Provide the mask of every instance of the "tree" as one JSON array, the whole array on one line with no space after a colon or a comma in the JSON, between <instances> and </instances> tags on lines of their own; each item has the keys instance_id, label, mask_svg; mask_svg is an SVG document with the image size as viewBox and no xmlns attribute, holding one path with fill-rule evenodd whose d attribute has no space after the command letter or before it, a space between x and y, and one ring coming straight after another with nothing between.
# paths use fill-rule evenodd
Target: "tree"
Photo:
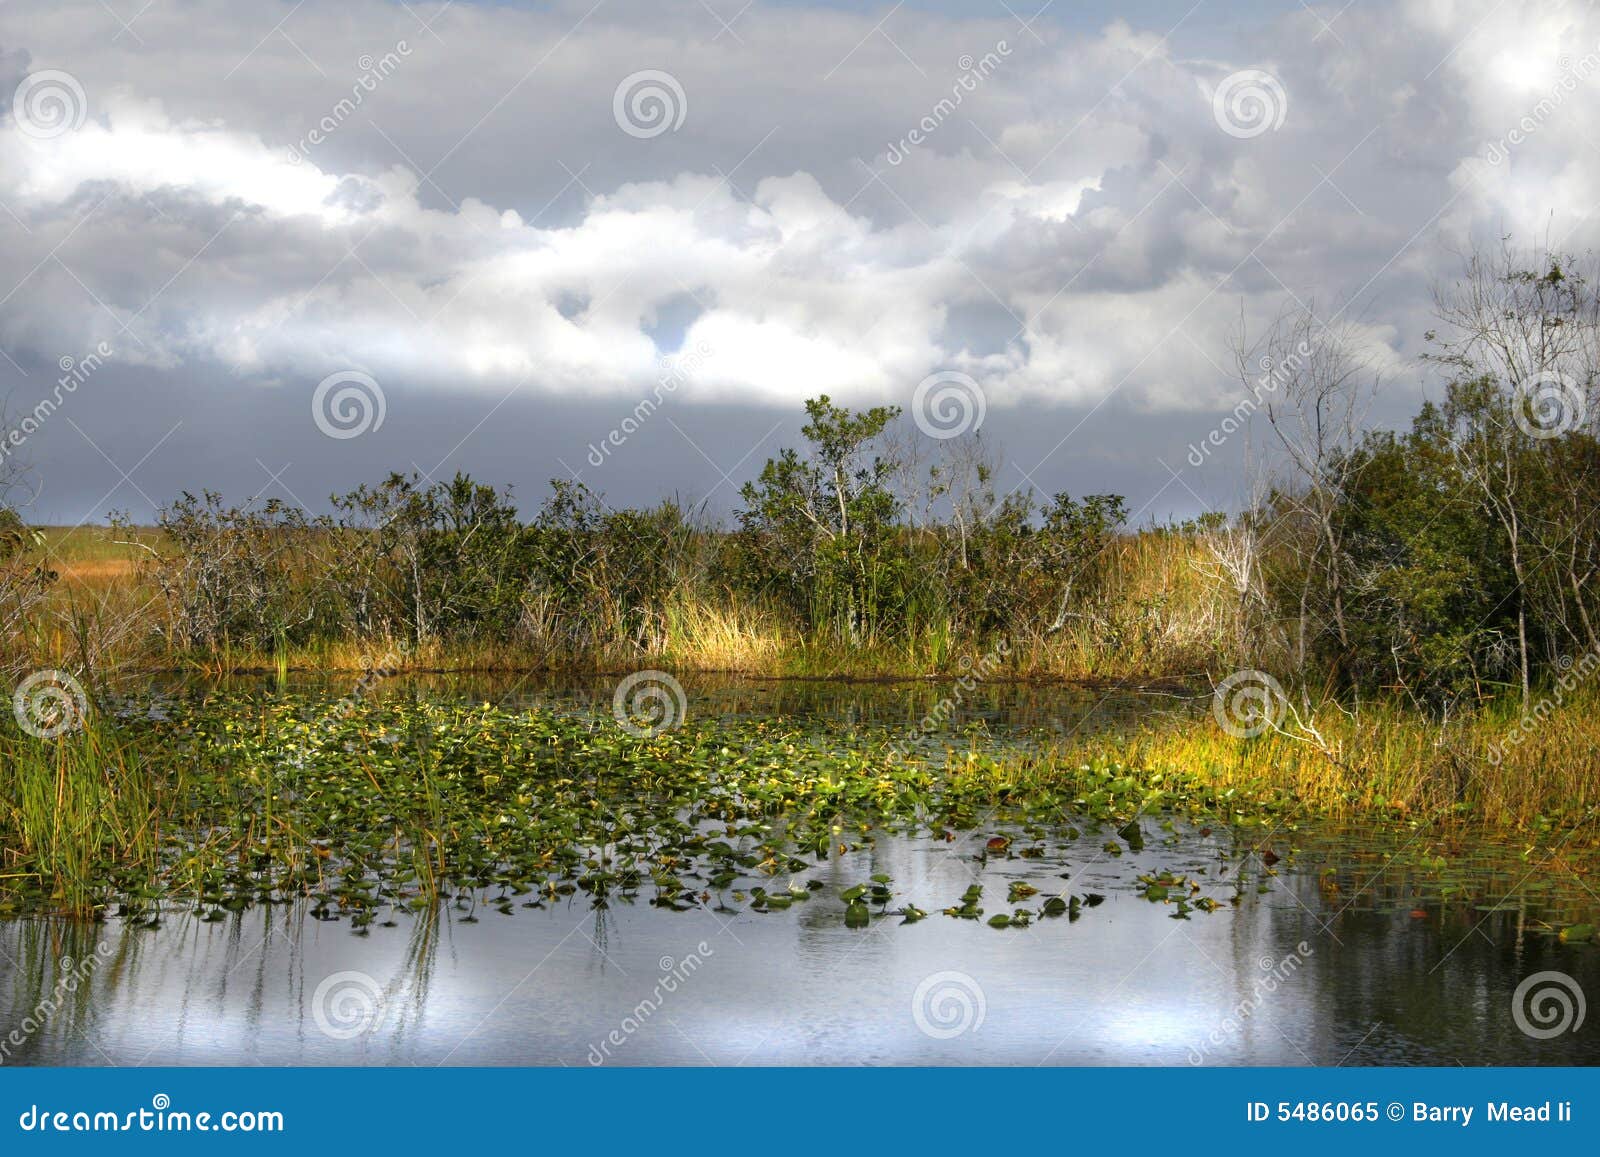
<instances>
[{"instance_id":1,"label":"tree","mask_svg":"<svg viewBox=\"0 0 1600 1157\"><path fill-rule=\"evenodd\" d=\"M1304 668L1326 634L1333 635L1335 667L1341 666L1351 646L1347 600L1349 562L1337 513L1352 476L1353 460L1378 383L1350 325L1328 326L1318 320L1312 307L1279 316L1259 343L1248 348L1242 334L1234 349L1240 376L1258 406L1264 409L1272 435L1283 456L1282 477L1270 487L1271 531L1281 541L1293 544L1296 574L1284 576L1292 589L1297 666Z\"/></svg>"},{"instance_id":2,"label":"tree","mask_svg":"<svg viewBox=\"0 0 1600 1157\"><path fill-rule=\"evenodd\" d=\"M810 446L804 455L787 447L766 463L758 479L740 489L744 506L737 516L757 582L778 587L818 627L826 627L855 642L876 633L881 612L891 609L894 600L885 597L903 579L890 556L890 539L902 505L890 485L896 466L881 443L886 426L901 414L898 407L875 407L858 413L833 404L826 394L804 403L809 420L801 431Z\"/></svg>"},{"instance_id":3,"label":"tree","mask_svg":"<svg viewBox=\"0 0 1600 1157\"><path fill-rule=\"evenodd\" d=\"M518 617L528 569L526 539L510 495L460 473L449 481L423 486L421 476L394 474L375 487L364 486L332 500L347 547L336 564L336 585L342 590L358 622L369 623L399 618L413 645L420 646L435 638L506 637Z\"/></svg>"},{"instance_id":4,"label":"tree","mask_svg":"<svg viewBox=\"0 0 1600 1157\"><path fill-rule=\"evenodd\" d=\"M1428 356L1450 374L1442 418L1449 428L1449 445L1503 537L1515 581L1511 597L1515 608L1519 679L1524 705L1531 699L1532 618L1543 568L1565 569L1581 614L1587 617L1578 560L1567 548L1576 535L1590 533L1589 517L1572 503L1573 479L1558 479L1553 467L1570 464L1556 442L1586 436L1600 374L1600 295L1573 258L1542 250L1523 256L1504 244L1497 251L1475 250L1454 285L1435 289L1435 310L1443 330L1428 334L1435 350ZM1557 586L1559 604L1566 606L1565 585ZM1564 491L1567 499L1551 503L1551 497Z\"/></svg>"}]
</instances>

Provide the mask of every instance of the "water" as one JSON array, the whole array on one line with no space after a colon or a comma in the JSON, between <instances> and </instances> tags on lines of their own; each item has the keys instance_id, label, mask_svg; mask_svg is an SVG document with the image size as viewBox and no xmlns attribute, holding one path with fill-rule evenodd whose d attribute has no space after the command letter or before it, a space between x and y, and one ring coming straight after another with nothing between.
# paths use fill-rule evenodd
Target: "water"
<instances>
[{"instance_id":1,"label":"water","mask_svg":"<svg viewBox=\"0 0 1600 1157\"><path fill-rule=\"evenodd\" d=\"M1583 1064L1600 1062L1600 1027L1591 1019L1541 1040L1539 1011L1560 1015L1555 994L1600 994L1600 949L1558 942L1546 926L1600 908L1581 881L1557 879L1493 847L1463 852L1448 876L1414 867L1421 835L1324 828L1297 833L1162 826L1147 819L1143 850L1105 851L1112 829L1016 836L1007 853L985 853L986 828L951 842L890 836L800 874L822 886L785 912L662 910L642 901L595 910L582 893L508 915L461 901L359 935L293 907L258 908L212 924L171 912L157 929L33 919L0 923L0 1060L7 1064L534 1064L541 1065L942 1064ZM696 712L847 714L877 722L915 721L937 695L925 687L717 682L692 687ZM1184 708L1132 694L1000 686L965 704L955 726L1108 726L1129 711ZM1039 906L1055 892L1105 897L1079 913L1003 930L941 914L978 881L985 915ZM895 899L930 913L914 924L887 915L847 929L838 893L881 872L892 876ZM547 685L456 688L477 698L604 695L599 682L591 688ZM1163 873L1193 881L1168 892L1219 901L1212 914L1146 898L1146 881ZM1546 971L1535 998L1513 1003L1519 983ZM1015 880L1040 890L1012 905L1005 894ZM1269 867L1261 852L1300 852Z\"/></svg>"}]
</instances>

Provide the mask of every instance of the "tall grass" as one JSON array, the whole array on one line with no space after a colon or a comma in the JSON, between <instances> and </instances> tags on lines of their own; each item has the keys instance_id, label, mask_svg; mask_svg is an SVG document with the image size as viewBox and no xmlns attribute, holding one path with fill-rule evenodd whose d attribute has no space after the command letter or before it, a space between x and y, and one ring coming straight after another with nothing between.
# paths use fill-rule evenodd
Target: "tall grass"
<instances>
[{"instance_id":1,"label":"tall grass","mask_svg":"<svg viewBox=\"0 0 1600 1157\"><path fill-rule=\"evenodd\" d=\"M159 589L146 566L148 547L162 547L158 531L129 532L82 528L46 531L48 563L58 574L50 607L16 643L33 667L82 667L80 651L93 651L95 670L193 670L216 676L245 672L358 671L387 656L399 657L398 668L422 671L619 670L651 664L690 670L797 676L898 675L926 676L957 672L999 641L960 633L938 607L921 607L899 635L842 646L835 632L811 632L778 604L730 591L714 570L688 572L676 581L659 610L644 617L603 590L593 592L581 635L563 620L558 608L530 594L513 639L410 642L356 631L249 646L228 638L200 652L175 645ZM1103 593L1068 612L1054 631L1020 623L998 633L1007 641L1006 676L1102 679L1189 676L1238 666L1240 639L1263 636L1248 629L1238 596L1217 568L1205 535L1149 530L1116 539ZM88 638L79 637L85 610L91 611ZM1040 608L1040 618L1049 619L1055 608ZM308 605L318 592L307 587Z\"/></svg>"},{"instance_id":2,"label":"tall grass","mask_svg":"<svg viewBox=\"0 0 1600 1157\"><path fill-rule=\"evenodd\" d=\"M1536 718L1522 715L1514 706L1494 706L1456 719L1430 720L1392 700L1370 702L1351 712L1330 701L1292 709L1276 728L1246 739L1227 733L1210 714L1147 724L1117 737L1082 737L1061 745L1055 758L1085 761L1107 755L1144 770L1170 769L1204 776L1222 792L1232 787L1248 798L1272 791L1317 813L1353 815L1383 813L1421 819L1451 815L1468 817L1489 827L1530 831L1585 828L1591 842L1600 837L1600 689L1586 688ZM1513 732L1522 738L1513 745L1505 742Z\"/></svg>"},{"instance_id":3,"label":"tall grass","mask_svg":"<svg viewBox=\"0 0 1600 1157\"><path fill-rule=\"evenodd\" d=\"M52 740L41 740L12 729L0 730L0 872L10 886L36 890L62 909L83 913L94 907L112 866L155 865L160 847L159 808L144 759L124 744L110 727L91 722L86 728ZM182 774L176 767L167 774Z\"/></svg>"},{"instance_id":4,"label":"tall grass","mask_svg":"<svg viewBox=\"0 0 1600 1157\"><path fill-rule=\"evenodd\" d=\"M89 528L51 537L61 574L54 611L16 641L32 664L96 672L195 668L215 676L255 670L286 678L291 671L355 672L381 665L388 671L620 671L648 666L773 676L939 676L970 670L997 640L965 638L933 609L895 638L846 648L831 634L806 632L780 607L733 593L702 572L677 580L659 612L641 620L597 591L591 621L603 626L578 645L553 610L532 603L516 640L411 644L388 635L278 641L267 650L229 646L199 654L175 649L161 629L159 593L138 565L144 546L112 543L109 530ZM1119 738L1112 753L1129 763L1204 772L1220 785L1282 790L1321 810L1359 812L1378 808L1423 815L1457 808L1501 826L1527 827L1600 808L1600 690L1582 689L1494 759L1493 748L1521 720L1515 700L1490 703L1441 722L1382 698L1348 712L1327 696L1312 696L1281 729L1246 741L1227 734L1206 713L1181 725L1152 723ZM987 669L993 678L1195 679L1249 665L1282 671L1291 664L1265 613L1229 576L1218 535L1152 529L1116 538L1103 588L1095 598L1070 609L1053 630L1028 630L1006 637L1005 663ZM108 733L92 732L51 745L2 735L7 872L24 859L54 888L86 877L66 846L137 846L149 808L147 787ZM1063 748L1062 759L1108 755L1098 738ZM59 798L66 810L59 817L44 804ZM75 830L92 838L60 840Z\"/></svg>"}]
</instances>

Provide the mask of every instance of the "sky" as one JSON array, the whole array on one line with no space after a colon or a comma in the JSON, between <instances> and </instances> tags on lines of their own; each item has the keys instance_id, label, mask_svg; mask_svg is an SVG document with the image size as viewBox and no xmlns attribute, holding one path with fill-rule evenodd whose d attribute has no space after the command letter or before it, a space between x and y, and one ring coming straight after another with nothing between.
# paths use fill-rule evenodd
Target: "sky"
<instances>
[{"instance_id":1,"label":"sky","mask_svg":"<svg viewBox=\"0 0 1600 1157\"><path fill-rule=\"evenodd\" d=\"M398 470L508 484L529 509L554 478L579 478L617 507L672 495L726 514L766 458L798 440L805 398L900 406L929 438L976 430L999 462L999 490L1124 494L1137 522L1238 508L1257 431L1229 433L1216 453L1194 453L1246 395L1234 351L1289 309L1353 331L1381 384L1373 421L1398 425L1440 384L1423 363L1433 286L1453 275L1469 247L1502 239L1582 252L1593 245L1600 180L1600 19L1584 4L1494 2L1114 4L984 0L865 5L844 0L587 0L517 3L327 0L0 0L0 469L23 470L34 522L76 524L123 511L142 521L185 489L328 509L328 496Z\"/></svg>"}]
</instances>

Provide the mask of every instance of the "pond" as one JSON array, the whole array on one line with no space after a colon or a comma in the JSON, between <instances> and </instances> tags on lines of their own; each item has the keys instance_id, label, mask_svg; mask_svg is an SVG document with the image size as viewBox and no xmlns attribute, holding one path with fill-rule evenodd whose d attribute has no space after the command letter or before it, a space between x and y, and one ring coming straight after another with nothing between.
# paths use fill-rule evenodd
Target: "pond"
<instances>
[{"instance_id":1,"label":"pond","mask_svg":"<svg viewBox=\"0 0 1600 1157\"><path fill-rule=\"evenodd\" d=\"M597 1065L911 1064L1140 1065L1588 1064L1600 1062L1600 1027L1584 1014L1584 993L1600 993L1600 949L1550 936L1550 929L1592 915L1599 906L1586 888L1493 845L1460 848L1446 871L1427 861L1415 833L1335 825L1232 827L1147 815L1132 832L1068 816L1058 830L990 825L947 835L885 833L767 883L799 899L777 911L707 903L678 911L615 895L599 907L585 891L494 905L476 892L394 914L359 933L303 903L255 907L204 921L176 906L151 928L112 917L98 924L37 917L0 921L0 1063L92 1065L466 1064ZM803 684L720 679L691 684L691 712L860 718L896 727L913 725L938 697L925 684ZM1193 710L1173 694L998 684L962 706L950 728L985 727L1002 744L1012 732L1110 727L1141 712ZM429 681L427 694L558 708L609 699L611 683ZM892 880L893 901L862 897L865 919L846 919L848 894L870 880ZM991 919L1027 912L1027 922L994 928ZM909 904L928 914L911 922L896 914Z\"/></svg>"}]
</instances>

